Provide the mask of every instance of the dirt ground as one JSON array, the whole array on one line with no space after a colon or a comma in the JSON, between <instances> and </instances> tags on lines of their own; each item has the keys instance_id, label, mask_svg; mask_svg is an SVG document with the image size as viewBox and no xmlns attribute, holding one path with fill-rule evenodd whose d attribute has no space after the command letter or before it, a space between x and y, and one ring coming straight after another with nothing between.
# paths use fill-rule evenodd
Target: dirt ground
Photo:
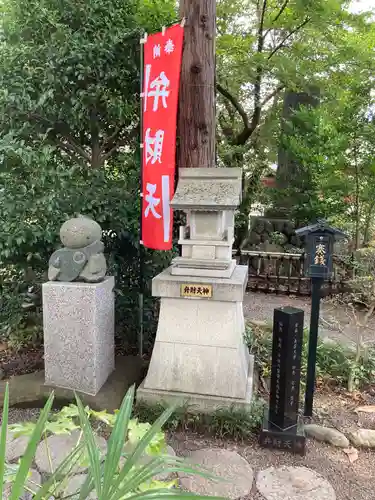
<instances>
[{"instance_id":1,"label":"dirt ground","mask_svg":"<svg viewBox=\"0 0 375 500\"><path fill-rule=\"evenodd\" d=\"M248 460L256 476L258 472L269 467L290 466L308 467L320 474L330 482L334 489L338 500L373 500L375 496L375 451L359 450L358 460L351 464L347 456L342 450L309 439L307 445L307 452L305 457L296 456L279 451L262 449L258 446L256 438L250 442L237 443L230 440L218 440L186 433L175 433L169 436L170 443L179 456L185 456L197 449L217 446L236 451ZM355 414L354 409L365 402L361 395L356 397L326 392L316 396L315 405L317 416L315 420L320 423L333 426L345 432L362 426L375 429L375 414ZM240 500L265 500L257 491L254 481L252 493Z\"/></svg>"},{"instance_id":2,"label":"dirt ground","mask_svg":"<svg viewBox=\"0 0 375 500\"><path fill-rule=\"evenodd\" d=\"M344 451L309 439L307 443L307 452L305 457L295 456L281 451L267 450L263 449L258 446L256 437L245 442L236 442L230 439L216 439L187 432L170 432L168 436L168 442L176 451L179 456L188 456L191 451L208 447L220 447L236 451L247 459L254 471L255 478L258 472L272 466L300 466L307 467L319 473L330 482L336 493L337 500L373 500L375 496L375 451L359 450L358 459L352 464ZM342 391L331 392L326 389L316 395L314 421L319 423L337 428L345 433L363 427L375 429L375 414L356 413L355 409L359 406L366 404L375 404L375 396L370 393L349 395ZM36 419L40 410L10 408L10 423ZM240 500L265 500L256 490L254 481L252 493Z\"/></svg>"},{"instance_id":3,"label":"dirt ground","mask_svg":"<svg viewBox=\"0 0 375 500\"><path fill-rule=\"evenodd\" d=\"M338 340L344 342L356 342L359 334L362 336L364 342L368 343L375 344L375 314L370 320L366 328L361 327L358 329L354 318L349 308L334 303L329 299L322 299L321 309L319 333L322 337ZM293 296L259 293L261 292L247 292L244 301L244 313L246 318L256 320L267 321L272 322L274 309L280 307L287 306L291 306L305 310L305 325L309 326L311 308L310 303L311 299L308 297L297 297ZM358 312L359 321L363 320L364 313Z\"/></svg>"}]
</instances>

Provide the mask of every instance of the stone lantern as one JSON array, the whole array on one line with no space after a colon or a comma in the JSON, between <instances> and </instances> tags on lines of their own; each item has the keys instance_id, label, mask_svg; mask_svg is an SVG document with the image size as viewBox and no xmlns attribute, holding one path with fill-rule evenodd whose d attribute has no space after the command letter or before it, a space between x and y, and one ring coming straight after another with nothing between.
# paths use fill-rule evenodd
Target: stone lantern
<instances>
[{"instance_id":1,"label":"stone lantern","mask_svg":"<svg viewBox=\"0 0 375 500\"><path fill-rule=\"evenodd\" d=\"M250 403L252 393L253 358L249 353L243 337L245 327L242 304L248 277L248 266L239 266L232 258L232 248L234 237L234 213L241 200L241 169L231 168L191 168L180 169L178 186L171 204L173 208L186 211L187 225L180 228L181 256L174 259L170 267L154 278L152 284L153 295L161 298L161 303L157 335L148 373L137 393L137 399L152 403L159 402L187 401L201 411L211 410L221 407L244 406Z\"/></svg>"},{"instance_id":2,"label":"stone lantern","mask_svg":"<svg viewBox=\"0 0 375 500\"><path fill-rule=\"evenodd\" d=\"M187 216L187 226L181 227L179 243L182 247L182 256L173 259L171 275L229 278L232 276L236 263L232 258L232 247L234 239L234 213L240 201L241 193L241 170L236 168L222 169L213 169L189 168L180 170L180 180L172 204L173 209L184 210Z\"/></svg>"}]
</instances>

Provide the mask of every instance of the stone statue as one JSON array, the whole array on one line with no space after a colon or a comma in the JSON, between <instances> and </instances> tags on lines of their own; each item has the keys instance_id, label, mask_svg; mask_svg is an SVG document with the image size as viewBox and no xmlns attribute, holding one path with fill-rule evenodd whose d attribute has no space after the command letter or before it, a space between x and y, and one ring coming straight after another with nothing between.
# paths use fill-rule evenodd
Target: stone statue
<instances>
[{"instance_id":1,"label":"stone statue","mask_svg":"<svg viewBox=\"0 0 375 500\"><path fill-rule=\"evenodd\" d=\"M48 278L51 281L57 281L66 282L79 281L95 283L103 280L106 274L106 261L103 253L104 249L104 245L101 240L102 232L100 225L90 218L82 216L65 221L60 230L60 238L64 247L54 252L49 261Z\"/></svg>"}]
</instances>

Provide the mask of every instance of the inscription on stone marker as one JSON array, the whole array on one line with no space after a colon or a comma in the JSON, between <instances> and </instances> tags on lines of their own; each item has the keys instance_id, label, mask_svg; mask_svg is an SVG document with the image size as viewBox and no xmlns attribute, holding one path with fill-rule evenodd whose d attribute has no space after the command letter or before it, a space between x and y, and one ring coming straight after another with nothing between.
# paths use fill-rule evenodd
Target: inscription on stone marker
<instances>
[{"instance_id":1,"label":"inscription on stone marker","mask_svg":"<svg viewBox=\"0 0 375 500\"><path fill-rule=\"evenodd\" d=\"M273 344L272 361L271 386L269 408L265 409L264 421L260 437L260 445L267 448L274 448L299 454L304 455L305 451L305 438L302 427L299 423L299 401L302 343L303 335L304 311L289 307L284 308L275 309L274 314Z\"/></svg>"},{"instance_id":2,"label":"inscription on stone marker","mask_svg":"<svg viewBox=\"0 0 375 500\"><path fill-rule=\"evenodd\" d=\"M270 411L269 416L270 422L278 428L283 430L296 425L298 418L299 397L300 387L300 377L301 357L303 330L303 312L290 308L276 309L274 313L274 321L272 367L271 380Z\"/></svg>"},{"instance_id":3,"label":"inscription on stone marker","mask_svg":"<svg viewBox=\"0 0 375 500\"><path fill-rule=\"evenodd\" d=\"M183 297L197 297L212 298L212 285L194 283L192 284L181 284L180 291L180 295Z\"/></svg>"}]
</instances>

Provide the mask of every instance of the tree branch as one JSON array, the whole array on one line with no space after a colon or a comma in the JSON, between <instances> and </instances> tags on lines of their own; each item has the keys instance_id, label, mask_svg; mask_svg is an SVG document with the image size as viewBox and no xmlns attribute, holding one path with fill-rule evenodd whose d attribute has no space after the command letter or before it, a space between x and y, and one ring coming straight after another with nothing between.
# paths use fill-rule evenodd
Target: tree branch
<instances>
[{"instance_id":1,"label":"tree branch","mask_svg":"<svg viewBox=\"0 0 375 500\"><path fill-rule=\"evenodd\" d=\"M249 128L249 121L247 113L237 99L226 89L221 85L218 82L216 85L217 89L233 106L239 114L241 117L245 128Z\"/></svg>"},{"instance_id":2,"label":"tree branch","mask_svg":"<svg viewBox=\"0 0 375 500\"><path fill-rule=\"evenodd\" d=\"M91 110L90 113L91 148L92 152L91 159L91 167L97 168L101 165L99 160L100 158L100 154L99 131L98 118L96 110Z\"/></svg>"},{"instance_id":3,"label":"tree branch","mask_svg":"<svg viewBox=\"0 0 375 500\"><path fill-rule=\"evenodd\" d=\"M122 131L124 130L125 126L125 124L123 124L118 127L115 130L103 143L101 149L101 155L105 151L112 148L115 144Z\"/></svg>"},{"instance_id":4,"label":"tree branch","mask_svg":"<svg viewBox=\"0 0 375 500\"><path fill-rule=\"evenodd\" d=\"M296 33L302 29L311 19L312 18L307 17L304 21L289 33L276 47L272 50L267 59L270 60L280 49L284 47L286 42Z\"/></svg>"},{"instance_id":5,"label":"tree branch","mask_svg":"<svg viewBox=\"0 0 375 500\"><path fill-rule=\"evenodd\" d=\"M264 98L261 104L262 107L268 102L272 99L287 86L283 85L280 85L272 92Z\"/></svg>"},{"instance_id":6,"label":"tree branch","mask_svg":"<svg viewBox=\"0 0 375 500\"><path fill-rule=\"evenodd\" d=\"M237 145L244 145L256 129L260 121L262 105L261 102L261 85L262 81L263 67L261 63L259 63L256 69L256 74L254 84L254 110L250 126L244 128L242 132L237 137L235 143ZM257 35L257 54L259 55L263 53L264 45L264 25L267 6L267 0L263 0L262 10L261 10Z\"/></svg>"},{"instance_id":7,"label":"tree branch","mask_svg":"<svg viewBox=\"0 0 375 500\"><path fill-rule=\"evenodd\" d=\"M275 18L272 21L272 23L278 22L277 21L281 16L286 8L289 2L289 0L285 0L284 4L283 4Z\"/></svg>"},{"instance_id":8,"label":"tree branch","mask_svg":"<svg viewBox=\"0 0 375 500\"><path fill-rule=\"evenodd\" d=\"M289 2L289 0L285 0L284 4L283 4L278 13L272 21L272 24L276 23L283 13L287 6ZM264 36L264 40L268 35L268 34L275 28L270 28L265 32Z\"/></svg>"},{"instance_id":9,"label":"tree branch","mask_svg":"<svg viewBox=\"0 0 375 500\"><path fill-rule=\"evenodd\" d=\"M102 153L100 157L101 164L108 160L117 149L124 146L128 143L131 138L135 137L138 132L138 125L126 134L126 136L116 142L112 143L112 147L109 148L105 154L104 150L108 149L109 143L103 148L102 149Z\"/></svg>"},{"instance_id":10,"label":"tree branch","mask_svg":"<svg viewBox=\"0 0 375 500\"><path fill-rule=\"evenodd\" d=\"M35 113L31 113L27 115L28 119L37 121L45 126L47 130L50 129L56 134L60 135L64 139L65 139L74 153L81 157L88 162L91 163L91 157L84 149L74 138L71 134L69 128L67 124L63 122L54 122L42 116ZM54 139L55 143L59 145L63 143L58 140Z\"/></svg>"},{"instance_id":11,"label":"tree branch","mask_svg":"<svg viewBox=\"0 0 375 500\"><path fill-rule=\"evenodd\" d=\"M55 139L54 141L57 146L63 151L74 161L82 166L86 168L88 164L86 163L82 157L74 153L70 147L66 144L59 140Z\"/></svg>"}]
</instances>

